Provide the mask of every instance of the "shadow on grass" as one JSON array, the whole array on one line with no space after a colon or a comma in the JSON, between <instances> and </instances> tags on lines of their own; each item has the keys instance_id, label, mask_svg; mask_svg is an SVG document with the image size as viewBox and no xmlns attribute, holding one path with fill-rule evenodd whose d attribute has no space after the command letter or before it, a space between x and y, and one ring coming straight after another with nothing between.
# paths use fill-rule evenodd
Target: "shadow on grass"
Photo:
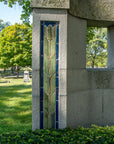
<instances>
[{"instance_id":1,"label":"shadow on grass","mask_svg":"<svg viewBox=\"0 0 114 144\"><path fill-rule=\"evenodd\" d=\"M4 86L0 86L0 132L15 131L22 130L22 128L27 129L31 128L32 120L32 96L31 92L32 90L31 85L17 84L19 85Z\"/></svg>"},{"instance_id":2,"label":"shadow on grass","mask_svg":"<svg viewBox=\"0 0 114 144\"><path fill-rule=\"evenodd\" d=\"M19 84L21 85L6 86L1 86L0 89L0 98L2 95L2 98L4 94L5 96L4 98L14 97L12 96L17 97L22 97L20 94L22 93L18 93L16 92L20 90L21 91L22 91L26 89L26 90L31 89L31 85L25 85ZM26 94L31 94L31 92L24 92L23 95ZM6 94L7 94L8 95L6 95Z\"/></svg>"}]
</instances>

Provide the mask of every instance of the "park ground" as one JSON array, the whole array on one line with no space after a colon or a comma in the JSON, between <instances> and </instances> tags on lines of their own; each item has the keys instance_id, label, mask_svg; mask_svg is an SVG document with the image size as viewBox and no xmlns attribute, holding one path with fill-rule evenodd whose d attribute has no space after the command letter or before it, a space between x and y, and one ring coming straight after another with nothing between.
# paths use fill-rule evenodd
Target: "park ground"
<instances>
[{"instance_id":1,"label":"park ground","mask_svg":"<svg viewBox=\"0 0 114 144\"><path fill-rule=\"evenodd\" d=\"M32 93L31 95L32 90L31 86L32 84L32 80L31 80L27 83L24 82L23 77L19 78L13 77L6 77L0 79L0 133L6 132L17 131L25 131L32 128Z\"/></svg>"}]
</instances>

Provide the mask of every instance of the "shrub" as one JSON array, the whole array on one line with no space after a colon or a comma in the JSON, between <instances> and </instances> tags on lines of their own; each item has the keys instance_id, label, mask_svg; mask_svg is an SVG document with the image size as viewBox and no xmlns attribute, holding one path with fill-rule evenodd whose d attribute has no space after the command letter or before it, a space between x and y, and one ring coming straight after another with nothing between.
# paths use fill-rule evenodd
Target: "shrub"
<instances>
[{"instance_id":1,"label":"shrub","mask_svg":"<svg viewBox=\"0 0 114 144\"><path fill-rule=\"evenodd\" d=\"M90 128L85 128L81 127L74 129L68 128L60 130L50 129L44 129L40 130L32 131L31 130L26 132L17 132L5 133L0 135L0 144L14 144L12 143L19 144L66 144L64 143L69 144L114 144L114 127L99 127L94 125Z\"/></svg>"}]
</instances>

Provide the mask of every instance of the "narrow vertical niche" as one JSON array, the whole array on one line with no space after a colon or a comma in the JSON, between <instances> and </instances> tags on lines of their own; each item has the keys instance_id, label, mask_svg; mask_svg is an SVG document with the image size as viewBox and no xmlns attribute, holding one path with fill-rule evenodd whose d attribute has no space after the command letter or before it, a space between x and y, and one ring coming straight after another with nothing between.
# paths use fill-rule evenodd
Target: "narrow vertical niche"
<instances>
[{"instance_id":1,"label":"narrow vertical niche","mask_svg":"<svg viewBox=\"0 0 114 144\"><path fill-rule=\"evenodd\" d=\"M89 68L107 68L107 28L92 27L88 27L87 30L87 38L86 53L86 67Z\"/></svg>"},{"instance_id":2,"label":"narrow vertical niche","mask_svg":"<svg viewBox=\"0 0 114 144\"><path fill-rule=\"evenodd\" d=\"M57 128L57 130L59 126L58 115L58 105L59 101L58 100L59 82L59 72L58 74L59 60L59 23L57 22L52 22L42 21L41 24L41 42L40 61L40 128L47 128L45 129L53 128Z\"/></svg>"}]
</instances>

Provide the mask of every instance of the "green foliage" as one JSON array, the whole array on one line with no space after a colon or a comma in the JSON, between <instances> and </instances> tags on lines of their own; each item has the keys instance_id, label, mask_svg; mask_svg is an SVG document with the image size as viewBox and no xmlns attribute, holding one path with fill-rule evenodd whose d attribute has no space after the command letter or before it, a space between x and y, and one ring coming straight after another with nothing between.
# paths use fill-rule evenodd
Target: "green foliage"
<instances>
[{"instance_id":1,"label":"green foliage","mask_svg":"<svg viewBox=\"0 0 114 144\"><path fill-rule=\"evenodd\" d=\"M103 28L93 28L91 29L90 27L90 34L88 34L87 52L86 58L87 60L87 67L91 67L94 68L94 66L99 67L106 67L107 63L107 30Z\"/></svg>"},{"instance_id":2,"label":"green foliage","mask_svg":"<svg viewBox=\"0 0 114 144\"><path fill-rule=\"evenodd\" d=\"M22 7L23 8L21 16L21 20L23 20L23 23L28 25L30 22L29 18L30 20L30 15L32 11L30 7L30 0L25 0Z\"/></svg>"},{"instance_id":3,"label":"green foliage","mask_svg":"<svg viewBox=\"0 0 114 144\"><path fill-rule=\"evenodd\" d=\"M1 134L0 137L0 141L1 143L5 143L10 144L10 143L29 144L66 144L64 143L69 144L113 144L114 142L114 127L104 127L92 126L92 128L83 128L83 127L75 129L66 128L66 129L59 130L49 129L51 130L46 129L33 131L21 132L13 133L9 133Z\"/></svg>"},{"instance_id":4,"label":"green foliage","mask_svg":"<svg viewBox=\"0 0 114 144\"><path fill-rule=\"evenodd\" d=\"M31 66L32 56L32 28L23 24L17 24L9 26L2 30L2 32L0 34L0 67L3 68L15 66L23 66L21 67L27 66Z\"/></svg>"},{"instance_id":5,"label":"green foliage","mask_svg":"<svg viewBox=\"0 0 114 144\"><path fill-rule=\"evenodd\" d=\"M92 27L87 27L87 45L91 39L92 40L95 34L94 29L96 28Z\"/></svg>"},{"instance_id":6,"label":"green foliage","mask_svg":"<svg viewBox=\"0 0 114 144\"><path fill-rule=\"evenodd\" d=\"M0 33L2 30L3 29L9 26L11 24L8 22L2 22L4 21L0 19Z\"/></svg>"},{"instance_id":7,"label":"green foliage","mask_svg":"<svg viewBox=\"0 0 114 144\"><path fill-rule=\"evenodd\" d=\"M31 22L29 20L31 12L30 3L31 0L0 0L0 2L4 2L4 4L9 5L7 6L11 7L17 3L21 6L22 6L22 7L23 11L22 9L21 19L23 20L24 24L28 24Z\"/></svg>"}]
</instances>

